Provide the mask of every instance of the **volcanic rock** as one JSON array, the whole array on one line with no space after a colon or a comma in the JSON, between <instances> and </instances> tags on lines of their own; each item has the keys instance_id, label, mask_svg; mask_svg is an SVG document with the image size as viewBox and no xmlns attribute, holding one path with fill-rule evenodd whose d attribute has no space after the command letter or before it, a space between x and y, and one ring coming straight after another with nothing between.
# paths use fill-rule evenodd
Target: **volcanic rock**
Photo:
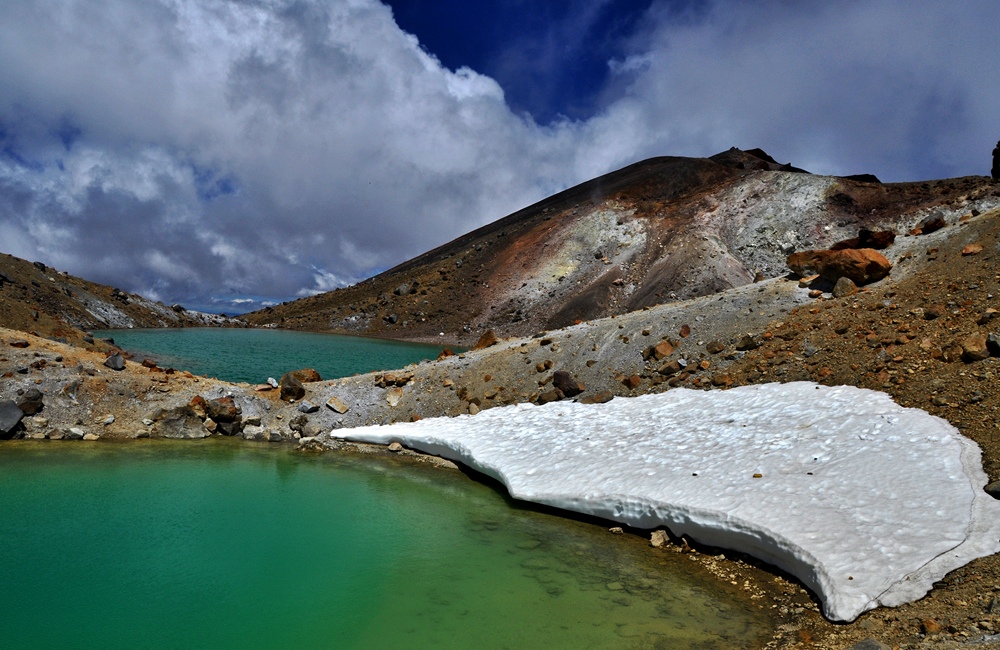
<instances>
[{"instance_id":1,"label":"volcanic rock","mask_svg":"<svg viewBox=\"0 0 1000 650\"><path fill-rule=\"evenodd\" d=\"M883 255L872 249L844 249L835 251L823 251L817 250L796 252L787 257L787 265L794 272L803 276L815 273L834 283L842 277L847 277L859 286L880 280L887 276L893 266Z\"/></svg>"},{"instance_id":2,"label":"volcanic rock","mask_svg":"<svg viewBox=\"0 0 1000 650\"><path fill-rule=\"evenodd\" d=\"M43 394L36 388L29 388L26 392L17 399L17 404L21 411L26 415L33 415L41 411L43 407Z\"/></svg>"},{"instance_id":3,"label":"volcanic rock","mask_svg":"<svg viewBox=\"0 0 1000 650\"><path fill-rule=\"evenodd\" d=\"M284 401L292 401L302 399L305 395L305 390L302 381L292 372L283 374L279 382L280 390L280 399Z\"/></svg>"},{"instance_id":4,"label":"volcanic rock","mask_svg":"<svg viewBox=\"0 0 1000 650\"><path fill-rule=\"evenodd\" d=\"M990 356L990 353L987 346L987 337L980 334L973 334L962 341L961 345L962 349L962 358L967 362L974 362L984 360Z\"/></svg>"},{"instance_id":5,"label":"volcanic rock","mask_svg":"<svg viewBox=\"0 0 1000 650\"><path fill-rule=\"evenodd\" d=\"M564 396L562 392L558 389L554 389L543 393L538 396L537 403L541 405L561 400Z\"/></svg>"},{"instance_id":6,"label":"volcanic rock","mask_svg":"<svg viewBox=\"0 0 1000 650\"><path fill-rule=\"evenodd\" d=\"M232 397L224 397L215 399L207 400L205 408L207 415L218 423L226 423L235 421L239 415L240 411Z\"/></svg>"},{"instance_id":7,"label":"volcanic rock","mask_svg":"<svg viewBox=\"0 0 1000 650\"><path fill-rule=\"evenodd\" d=\"M565 397L574 397L585 391L585 387L584 383L576 379L568 371L560 370L553 373L553 386L562 392Z\"/></svg>"},{"instance_id":8,"label":"volcanic rock","mask_svg":"<svg viewBox=\"0 0 1000 650\"><path fill-rule=\"evenodd\" d=\"M194 439L207 437L209 433L202 424L202 420L190 406L185 405L166 409L161 409L151 418L154 422L150 436L180 439Z\"/></svg>"},{"instance_id":9,"label":"volcanic rock","mask_svg":"<svg viewBox=\"0 0 1000 650\"><path fill-rule=\"evenodd\" d=\"M2 400L0 403L0 437L5 438L9 438L14 430L24 417L24 413L18 405L12 400Z\"/></svg>"},{"instance_id":10,"label":"volcanic rock","mask_svg":"<svg viewBox=\"0 0 1000 650\"><path fill-rule=\"evenodd\" d=\"M285 373L292 375L301 382L306 383L322 381L320 373L314 369L310 368L304 368Z\"/></svg>"},{"instance_id":11,"label":"volcanic rock","mask_svg":"<svg viewBox=\"0 0 1000 650\"><path fill-rule=\"evenodd\" d=\"M473 348L474 351L481 350L492 346L498 343L499 339L494 331L491 329L483 333Z\"/></svg>"},{"instance_id":12,"label":"volcanic rock","mask_svg":"<svg viewBox=\"0 0 1000 650\"><path fill-rule=\"evenodd\" d=\"M125 362L121 354L117 352L112 354L105 360L103 365L113 370L118 371L124 370L125 366Z\"/></svg>"},{"instance_id":13,"label":"volcanic rock","mask_svg":"<svg viewBox=\"0 0 1000 650\"><path fill-rule=\"evenodd\" d=\"M299 412L308 414L317 412L320 409L317 405L307 400L304 400L299 404L298 409Z\"/></svg>"},{"instance_id":14,"label":"volcanic rock","mask_svg":"<svg viewBox=\"0 0 1000 650\"><path fill-rule=\"evenodd\" d=\"M917 227L918 233L926 235L937 231L947 226L947 222L941 217L930 217L921 222Z\"/></svg>"},{"instance_id":15,"label":"volcanic rock","mask_svg":"<svg viewBox=\"0 0 1000 650\"><path fill-rule=\"evenodd\" d=\"M983 248L982 244L976 243L965 245L960 253L964 256L969 256L976 255L982 252Z\"/></svg>"},{"instance_id":16,"label":"volcanic rock","mask_svg":"<svg viewBox=\"0 0 1000 650\"><path fill-rule=\"evenodd\" d=\"M833 295L837 298L841 298L853 295L858 293L858 287L851 279L845 276L838 279L833 289Z\"/></svg>"},{"instance_id":17,"label":"volcanic rock","mask_svg":"<svg viewBox=\"0 0 1000 650\"><path fill-rule=\"evenodd\" d=\"M28 341L21 339L10 341L9 346L16 348L25 348L29 347L30 343Z\"/></svg>"},{"instance_id":18,"label":"volcanic rock","mask_svg":"<svg viewBox=\"0 0 1000 650\"><path fill-rule=\"evenodd\" d=\"M349 409L348 405L336 396L332 396L326 401L326 406L332 410L337 413L342 414L346 413Z\"/></svg>"}]
</instances>

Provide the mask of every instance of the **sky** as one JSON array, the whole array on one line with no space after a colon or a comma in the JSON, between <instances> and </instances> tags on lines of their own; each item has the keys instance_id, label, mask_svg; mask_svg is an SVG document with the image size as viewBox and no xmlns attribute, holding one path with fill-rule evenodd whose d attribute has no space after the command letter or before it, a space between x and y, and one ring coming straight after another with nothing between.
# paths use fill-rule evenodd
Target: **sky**
<instances>
[{"instance_id":1,"label":"sky","mask_svg":"<svg viewBox=\"0 0 1000 650\"><path fill-rule=\"evenodd\" d=\"M991 0L703 0L289 0L5 0L0 11L0 250L164 302L232 314L356 282L572 185L654 155L709 156L734 146L764 149L776 159L822 174L874 173L886 182L990 174L990 152L1000 136L999 4Z\"/></svg>"}]
</instances>

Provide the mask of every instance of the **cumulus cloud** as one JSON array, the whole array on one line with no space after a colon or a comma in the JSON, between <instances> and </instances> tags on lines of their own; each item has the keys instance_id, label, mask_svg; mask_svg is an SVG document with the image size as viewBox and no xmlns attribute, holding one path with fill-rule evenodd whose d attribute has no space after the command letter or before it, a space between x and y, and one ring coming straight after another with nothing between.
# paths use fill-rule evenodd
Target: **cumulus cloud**
<instances>
[{"instance_id":1,"label":"cumulus cloud","mask_svg":"<svg viewBox=\"0 0 1000 650\"><path fill-rule=\"evenodd\" d=\"M629 54L608 64L611 75L592 117L542 125L510 109L497 82L469 68L448 70L394 23L390 9L374 0L110 0L106 2L10 0L0 25L0 250L167 301L244 305L325 291L377 272L577 182L651 155L708 155L732 146L761 146L780 159L823 173L875 172L889 181L985 172L997 130L998 87L989 65L1000 53L990 29L1000 18L1000 8L986 1L951 4L882 0L825 4L720 0L691 13L674 2L656 2L624 47Z\"/></svg>"}]
</instances>

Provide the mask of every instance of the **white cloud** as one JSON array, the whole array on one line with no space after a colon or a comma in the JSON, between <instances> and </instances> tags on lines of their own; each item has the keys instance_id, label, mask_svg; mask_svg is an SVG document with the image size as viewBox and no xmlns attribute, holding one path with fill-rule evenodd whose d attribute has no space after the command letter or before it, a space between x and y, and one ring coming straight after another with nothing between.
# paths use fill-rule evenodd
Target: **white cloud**
<instances>
[{"instance_id":1,"label":"white cloud","mask_svg":"<svg viewBox=\"0 0 1000 650\"><path fill-rule=\"evenodd\" d=\"M991 28L1000 18L1000 6L984 2L847 2L832 6L770 1L748 5L719 0L698 13L677 15L669 2L655 3L620 61L615 61L600 110L591 119L542 125L511 111L497 82L465 67L451 72L394 24L390 10L375 0L172 0L41 3L11 0L0 30L0 247L92 279L182 302L222 294L284 297L328 290L388 267L572 184L651 155L709 155L732 146L761 146L777 157L818 172L847 173L870 171L892 180L986 172L997 131L998 82L989 65L1000 56Z\"/></svg>"}]
</instances>

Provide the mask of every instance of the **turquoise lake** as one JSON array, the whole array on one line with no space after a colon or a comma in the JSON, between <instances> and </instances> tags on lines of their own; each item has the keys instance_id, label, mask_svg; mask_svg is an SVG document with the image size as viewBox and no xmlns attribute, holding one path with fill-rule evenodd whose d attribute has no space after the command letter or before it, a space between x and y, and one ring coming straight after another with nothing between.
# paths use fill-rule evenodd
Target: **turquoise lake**
<instances>
[{"instance_id":1,"label":"turquoise lake","mask_svg":"<svg viewBox=\"0 0 1000 650\"><path fill-rule=\"evenodd\" d=\"M20 441L0 445L0 580L5 596L0 625L0 647L6 648L614 648L722 649L755 647L770 630L769 624L707 576L694 576L685 555L653 550L637 538L612 537L604 528L524 507L459 472L341 454L299 455L285 448L226 439L207 439L199 442L154 440L94 444Z\"/></svg>"},{"instance_id":2,"label":"turquoise lake","mask_svg":"<svg viewBox=\"0 0 1000 650\"><path fill-rule=\"evenodd\" d=\"M133 354L137 362L149 357L160 365L233 382L262 383L269 377L279 378L285 372L307 367L316 369L325 380L379 370L397 369L416 362L435 359L443 348L439 346L327 334L265 329L211 328L171 328L167 329L127 329L95 331L94 336L114 339L116 345Z\"/></svg>"}]
</instances>

